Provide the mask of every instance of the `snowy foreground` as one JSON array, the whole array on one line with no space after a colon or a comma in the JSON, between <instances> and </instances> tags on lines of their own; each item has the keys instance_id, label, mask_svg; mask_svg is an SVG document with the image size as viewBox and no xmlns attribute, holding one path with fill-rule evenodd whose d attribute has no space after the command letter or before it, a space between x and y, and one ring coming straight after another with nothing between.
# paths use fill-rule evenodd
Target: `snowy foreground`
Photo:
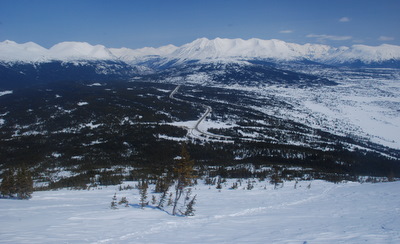
<instances>
[{"instance_id":1,"label":"snowy foreground","mask_svg":"<svg viewBox=\"0 0 400 244\"><path fill-rule=\"evenodd\" d=\"M274 190L272 185L257 181L253 190L244 190L245 183L236 190L229 190L230 182L220 192L213 186L197 185L192 193L197 194L196 217L177 217L156 209L148 207L143 210L137 207L139 200L138 190L118 191L118 186L111 186L101 189L74 191L67 190L35 192L31 200L16 200L0 199L0 243L300 243L400 243L400 182L371 184L348 183L336 184L319 181L313 181L309 190L309 182L299 182L294 190L294 182L285 182L284 187ZM116 191L118 199L126 195L131 204L128 208L121 206L116 210L110 209L111 199Z\"/></svg>"}]
</instances>

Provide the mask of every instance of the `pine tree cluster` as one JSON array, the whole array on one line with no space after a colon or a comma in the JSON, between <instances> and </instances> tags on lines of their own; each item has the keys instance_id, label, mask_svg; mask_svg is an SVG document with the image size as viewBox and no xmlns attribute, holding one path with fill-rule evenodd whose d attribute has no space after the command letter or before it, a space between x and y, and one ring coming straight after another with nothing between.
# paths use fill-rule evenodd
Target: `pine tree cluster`
<instances>
[{"instance_id":1,"label":"pine tree cluster","mask_svg":"<svg viewBox=\"0 0 400 244\"><path fill-rule=\"evenodd\" d=\"M138 206L143 209L151 204L150 207L159 209L167 212L166 208L172 207L171 215L194 216L196 199L197 195L191 197L192 190L191 187L197 183L194 173L194 160L191 160L185 144L182 145L181 156L176 161L171 171L164 169L164 173L155 177L151 178L147 175L142 175L142 178L138 180L136 187L139 191L139 202ZM116 193L114 195L110 204L111 209L118 209ZM153 188L149 188L149 185L154 185L153 193L160 193L158 198L153 194L149 200L148 192ZM119 205L124 204L127 208L129 205L127 199L124 196L119 203ZM119 186L119 192L125 189L121 186ZM170 187L174 186L174 190L170 191ZM221 179L220 184L223 182Z\"/></svg>"},{"instance_id":2,"label":"pine tree cluster","mask_svg":"<svg viewBox=\"0 0 400 244\"><path fill-rule=\"evenodd\" d=\"M9 198L28 199L30 198L33 191L33 182L32 177L30 173L26 167L22 167L17 170L11 168L7 170L3 173L3 177L0 187L1 196Z\"/></svg>"}]
</instances>

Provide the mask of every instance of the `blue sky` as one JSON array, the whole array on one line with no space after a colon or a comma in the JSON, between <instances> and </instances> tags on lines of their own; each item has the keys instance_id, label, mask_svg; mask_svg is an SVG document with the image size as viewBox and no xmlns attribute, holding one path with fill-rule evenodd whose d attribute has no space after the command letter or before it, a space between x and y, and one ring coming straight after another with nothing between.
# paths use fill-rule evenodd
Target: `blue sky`
<instances>
[{"instance_id":1,"label":"blue sky","mask_svg":"<svg viewBox=\"0 0 400 244\"><path fill-rule=\"evenodd\" d=\"M378 45L384 43L400 45L400 0L250 0L125 0L0 0L0 41L11 40L21 43L31 41L48 48L57 43L64 41L83 41L117 48L121 47L138 48L149 46L156 47L169 44L182 45L201 37L214 38L243 38L280 39L285 41L299 43L320 43L336 46L359 44Z\"/></svg>"}]
</instances>

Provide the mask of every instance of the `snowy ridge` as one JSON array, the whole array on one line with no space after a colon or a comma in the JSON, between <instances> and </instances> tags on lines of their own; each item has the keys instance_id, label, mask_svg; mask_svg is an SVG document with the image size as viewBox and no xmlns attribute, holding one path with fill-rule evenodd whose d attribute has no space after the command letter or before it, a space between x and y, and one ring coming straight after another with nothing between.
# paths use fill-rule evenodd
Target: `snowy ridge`
<instances>
[{"instance_id":1,"label":"snowy ridge","mask_svg":"<svg viewBox=\"0 0 400 244\"><path fill-rule=\"evenodd\" d=\"M144 57L149 56L165 56L169 55L177 49L178 47L175 46L170 44L171 45L163 46L158 48L150 47L145 47L140 49L118 48L120 49L114 48L110 48L111 53L113 54L121 60L130 63L137 61L141 61Z\"/></svg>"},{"instance_id":2,"label":"snowy ridge","mask_svg":"<svg viewBox=\"0 0 400 244\"><path fill-rule=\"evenodd\" d=\"M188 60L213 61L217 60L234 61L238 59L246 60L253 59L269 59L283 61L308 60L325 63L341 63L361 61L365 63L378 62L382 62L390 60L400 60L400 46L384 44L379 46L354 45L350 47L343 47L337 48L326 45L316 44L306 44L302 45L294 43L290 43L275 39L269 40L264 40L253 38L248 40L238 39L224 39L218 38L211 40L205 38L201 38L182 46L169 55L170 59Z\"/></svg>"},{"instance_id":3,"label":"snowy ridge","mask_svg":"<svg viewBox=\"0 0 400 244\"><path fill-rule=\"evenodd\" d=\"M350 47L343 47L337 48L325 45L317 44L302 44L290 43L275 39L269 40L265 40L253 38L248 40L238 39L226 39L218 38L211 40L204 38L200 38L190 43L177 47L173 45L169 45L157 48L147 47L139 49L119 48L110 48L100 45L94 45L84 42L63 42L55 45L49 49L44 48L37 44L30 42L21 44L11 41L6 41L0 42L0 60L8 62L44 62L54 60L70 61L73 60L119 60L133 64L142 62L154 58L162 58L168 60L178 60L178 62L182 62L190 60L199 60L203 62L224 61L233 62L256 59L264 59L282 61L308 60L325 63L347 63L360 61L366 63L379 62L383 62L391 60L400 60L400 46L385 44L378 46L354 45Z\"/></svg>"},{"instance_id":4,"label":"snowy ridge","mask_svg":"<svg viewBox=\"0 0 400 244\"><path fill-rule=\"evenodd\" d=\"M183 45L170 55L171 58L187 60L222 59L238 58L243 59L273 59L284 60L309 59L319 58L327 54L332 48L326 45L312 44L298 45L300 44L289 43L279 40L274 39L272 40L251 39L247 40L239 39L225 39L217 38L213 40L209 40L205 38L195 40L191 43Z\"/></svg>"},{"instance_id":5,"label":"snowy ridge","mask_svg":"<svg viewBox=\"0 0 400 244\"><path fill-rule=\"evenodd\" d=\"M11 62L47 62L53 60L69 61L74 60L115 60L116 58L107 48L101 45L97 45L93 46L85 42L63 42L55 45L49 49L44 48L37 44L30 42L21 44L11 41L5 41L0 43L0 60Z\"/></svg>"},{"instance_id":6,"label":"snowy ridge","mask_svg":"<svg viewBox=\"0 0 400 244\"><path fill-rule=\"evenodd\" d=\"M400 46L391 45L387 44L383 44L377 47L362 45L354 45L350 48L344 47L340 48L337 52L332 54L331 56L326 59L334 61L341 63L348 62L353 62L358 60L365 63L378 62L382 62L390 60L396 60L400 59Z\"/></svg>"}]
</instances>

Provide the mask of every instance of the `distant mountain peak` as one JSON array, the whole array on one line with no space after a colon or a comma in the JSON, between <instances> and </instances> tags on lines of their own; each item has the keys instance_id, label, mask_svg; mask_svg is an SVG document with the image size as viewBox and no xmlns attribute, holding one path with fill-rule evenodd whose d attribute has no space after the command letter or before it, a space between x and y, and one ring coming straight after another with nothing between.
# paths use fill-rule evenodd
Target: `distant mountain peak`
<instances>
[{"instance_id":1,"label":"distant mountain peak","mask_svg":"<svg viewBox=\"0 0 400 244\"><path fill-rule=\"evenodd\" d=\"M23 43L24 44L19 44L13 41L7 40L0 43L0 60L5 61L19 62L17 61L27 62L42 61L44 57L48 55L48 50L45 48L35 43L31 42Z\"/></svg>"},{"instance_id":2,"label":"distant mountain peak","mask_svg":"<svg viewBox=\"0 0 400 244\"><path fill-rule=\"evenodd\" d=\"M117 58L103 45L96 45L94 46L86 42L62 42L55 45L49 49L50 55L52 59L61 60L67 60L71 59L73 60L77 59L90 60L113 60Z\"/></svg>"}]
</instances>

